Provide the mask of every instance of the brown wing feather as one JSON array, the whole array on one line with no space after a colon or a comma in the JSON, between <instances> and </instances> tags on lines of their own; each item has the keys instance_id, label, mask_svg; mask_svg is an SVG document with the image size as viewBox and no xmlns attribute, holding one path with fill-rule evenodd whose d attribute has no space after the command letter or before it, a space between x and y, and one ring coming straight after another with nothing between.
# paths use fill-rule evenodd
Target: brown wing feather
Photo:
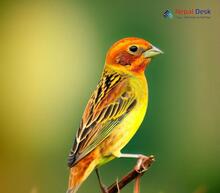
<instances>
[{"instance_id":1,"label":"brown wing feather","mask_svg":"<svg viewBox=\"0 0 220 193\"><path fill-rule=\"evenodd\" d=\"M105 71L102 77L103 77L97 87L90 99L87 105L83 115L81 123L76 135L75 139L74 144L70 152L68 159L68 163L69 167L73 166L76 163L95 148L96 146L108 136L110 130L121 121L122 117L131 110L136 103L133 92L129 88L126 76L122 76L116 73L108 74Z\"/></svg>"}]
</instances>

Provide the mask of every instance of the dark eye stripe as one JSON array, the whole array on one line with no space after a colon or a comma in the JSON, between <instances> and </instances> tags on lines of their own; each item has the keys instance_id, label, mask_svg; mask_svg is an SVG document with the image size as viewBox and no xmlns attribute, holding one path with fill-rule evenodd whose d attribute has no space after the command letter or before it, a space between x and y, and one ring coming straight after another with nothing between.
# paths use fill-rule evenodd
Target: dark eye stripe
<instances>
[{"instance_id":1,"label":"dark eye stripe","mask_svg":"<svg viewBox=\"0 0 220 193\"><path fill-rule=\"evenodd\" d=\"M134 45L130 47L129 46L129 50L132 52L136 52L138 49L138 47Z\"/></svg>"}]
</instances>

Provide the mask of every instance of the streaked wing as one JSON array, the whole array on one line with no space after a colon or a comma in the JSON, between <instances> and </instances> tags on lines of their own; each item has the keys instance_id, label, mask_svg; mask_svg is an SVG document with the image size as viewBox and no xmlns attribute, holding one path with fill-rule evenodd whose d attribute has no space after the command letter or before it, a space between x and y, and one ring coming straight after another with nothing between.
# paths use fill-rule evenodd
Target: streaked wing
<instances>
[{"instance_id":1,"label":"streaked wing","mask_svg":"<svg viewBox=\"0 0 220 193\"><path fill-rule=\"evenodd\" d=\"M73 147L69 155L68 160L68 164L70 168L72 166L84 157L100 144L103 140L107 138L116 125L120 123L123 118L136 104L136 100L134 94L129 87L126 76L122 76L116 73L108 74L107 75L106 71L97 88L90 99L88 103L84 112L80 127L77 132Z\"/></svg>"}]
</instances>

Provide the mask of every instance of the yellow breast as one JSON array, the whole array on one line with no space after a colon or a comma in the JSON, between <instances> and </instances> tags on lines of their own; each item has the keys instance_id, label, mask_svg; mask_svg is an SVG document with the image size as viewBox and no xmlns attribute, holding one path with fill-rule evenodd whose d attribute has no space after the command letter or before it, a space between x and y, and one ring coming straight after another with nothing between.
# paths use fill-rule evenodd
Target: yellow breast
<instances>
[{"instance_id":1,"label":"yellow breast","mask_svg":"<svg viewBox=\"0 0 220 193\"><path fill-rule=\"evenodd\" d=\"M141 79L137 78L133 79L131 79L130 83L132 88L134 89L137 100L137 103L133 110L126 116L118 127L122 129L120 130L118 134L120 140L120 134L121 136L121 145L121 149L127 144L134 135L139 128L145 116L147 108L148 100L148 89L147 82L145 78L146 77L141 77Z\"/></svg>"},{"instance_id":2,"label":"yellow breast","mask_svg":"<svg viewBox=\"0 0 220 193\"><path fill-rule=\"evenodd\" d=\"M126 116L121 122L121 123L117 125L109 136L100 146L102 150L102 157L103 159L101 165L109 161L115 157L110 156L113 155L118 155L123 147L129 142L136 132L140 126L143 120L146 113L148 101L148 90L146 78L144 76L140 78L134 77L135 78L132 77L129 81L131 88L135 93L135 95L137 102L135 106Z\"/></svg>"}]
</instances>

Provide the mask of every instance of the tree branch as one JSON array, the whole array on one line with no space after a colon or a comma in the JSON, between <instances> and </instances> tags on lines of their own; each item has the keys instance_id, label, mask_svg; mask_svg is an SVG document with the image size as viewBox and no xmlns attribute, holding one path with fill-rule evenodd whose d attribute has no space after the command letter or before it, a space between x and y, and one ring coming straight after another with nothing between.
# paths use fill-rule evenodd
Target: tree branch
<instances>
[{"instance_id":1,"label":"tree branch","mask_svg":"<svg viewBox=\"0 0 220 193\"><path fill-rule=\"evenodd\" d=\"M136 165L134 169L132 170L119 181L117 180L118 181L112 184L112 185L107 188L107 192L110 193L118 193L119 191L120 190L132 181L135 180L137 180L137 182L135 185L134 191L137 192L139 192L139 185L140 177L146 172L153 162L154 160L155 162L154 156L150 156L148 157L144 156L139 158Z\"/></svg>"}]
</instances>

